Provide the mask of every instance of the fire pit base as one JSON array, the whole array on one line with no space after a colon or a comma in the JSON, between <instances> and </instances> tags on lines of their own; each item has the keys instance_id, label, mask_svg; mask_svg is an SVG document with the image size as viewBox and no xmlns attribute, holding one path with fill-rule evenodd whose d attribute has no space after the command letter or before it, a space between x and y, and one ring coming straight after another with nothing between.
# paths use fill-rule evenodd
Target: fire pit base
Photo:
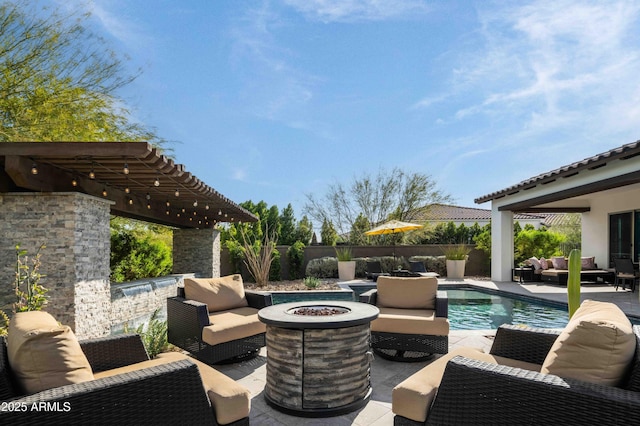
<instances>
[{"instance_id":1,"label":"fire pit base","mask_svg":"<svg viewBox=\"0 0 640 426\"><path fill-rule=\"evenodd\" d=\"M333 302L325 302L332 308L347 308L348 312L335 315L316 315L306 316L287 313L289 309L305 306L305 302L276 305L262 309L258 316L266 325L267 367L267 382L265 388L265 399L269 405L288 414L307 417L327 417L341 415L358 409L368 402L372 391L370 384L370 365L372 358L369 345L370 337L369 322L378 316L378 309L371 305L353 302Z\"/></svg>"}]
</instances>

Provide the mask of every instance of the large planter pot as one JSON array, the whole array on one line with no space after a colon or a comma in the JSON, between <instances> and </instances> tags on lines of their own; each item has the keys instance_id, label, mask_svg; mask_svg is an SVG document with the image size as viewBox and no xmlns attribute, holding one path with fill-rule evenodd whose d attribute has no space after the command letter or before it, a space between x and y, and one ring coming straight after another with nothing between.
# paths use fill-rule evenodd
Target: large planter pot
<instances>
[{"instance_id":1,"label":"large planter pot","mask_svg":"<svg viewBox=\"0 0 640 426\"><path fill-rule=\"evenodd\" d=\"M451 278L460 279L464 278L466 260L451 260L447 259L446 262L447 278Z\"/></svg>"},{"instance_id":2,"label":"large planter pot","mask_svg":"<svg viewBox=\"0 0 640 426\"><path fill-rule=\"evenodd\" d=\"M339 280L344 281L349 281L355 279L355 275L356 261L338 261L338 270Z\"/></svg>"}]
</instances>

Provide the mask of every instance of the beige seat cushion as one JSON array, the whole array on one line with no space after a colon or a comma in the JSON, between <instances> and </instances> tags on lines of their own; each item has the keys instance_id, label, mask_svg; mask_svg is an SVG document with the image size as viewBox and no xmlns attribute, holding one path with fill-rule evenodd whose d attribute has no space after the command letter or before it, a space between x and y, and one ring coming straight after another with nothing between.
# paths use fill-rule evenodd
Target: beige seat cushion
<instances>
[{"instance_id":1,"label":"beige seat cushion","mask_svg":"<svg viewBox=\"0 0 640 426\"><path fill-rule=\"evenodd\" d=\"M123 367L105 371L95 374L96 379L112 376L168 363L179 360L188 359L197 365L202 379L203 385L211 403L215 410L218 423L223 424L228 424L246 417L249 415L251 394L248 390L227 376L216 370L210 366L199 361L177 352L161 353L157 358Z\"/></svg>"},{"instance_id":2,"label":"beige seat cushion","mask_svg":"<svg viewBox=\"0 0 640 426\"><path fill-rule=\"evenodd\" d=\"M395 308L379 307L380 312L378 317L371 322L371 331L378 332L413 334L444 336L449 335L449 319L435 316L435 310L419 309L401 309Z\"/></svg>"},{"instance_id":3,"label":"beige seat cushion","mask_svg":"<svg viewBox=\"0 0 640 426\"><path fill-rule=\"evenodd\" d=\"M437 278L431 277L402 277L380 276L377 281L377 300L376 305L379 307L402 308L407 309L435 309L435 305L437 292L438 283Z\"/></svg>"},{"instance_id":4,"label":"beige seat cushion","mask_svg":"<svg viewBox=\"0 0 640 426\"><path fill-rule=\"evenodd\" d=\"M235 308L248 306L241 275L237 274L223 277L198 279L193 278L185 278L184 283L185 297L190 300L194 300L206 304L210 312L222 311Z\"/></svg>"},{"instance_id":5,"label":"beige seat cushion","mask_svg":"<svg viewBox=\"0 0 640 426\"><path fill-rule=\"evenodd\" d=\"M490 363L504 365L539 372L541 366L539 365L497 356L485 353L479 349L462 347L440 357L400 383L392 391L392 411L396 414L418 422L423 422L427 419L428 410L434 399L444 373L447 362L456 356L462 356Z\"/></svg>"},{"instance_id":6,"label":"beige seat cushion","mask_svg":"<svg viewBox=\"0 0 640 426\"><path fill-rule=\"evenodd\" d=\"M259 320L257 315L258 309L247 307L243 307L220 312L211 313L209 317L211 325L204 327L202 333L202 340L211 345L215 345L266 332L266 325Z\"/></svg>"},{"instance_id":7,"label":"beige seat cushion","mask_svg":"<svg viewBox=\"0 0 640 426\"><path fill-rule=\"evenodd\" d=\"M545 374L553 374L566 378L572 378L595 383L616 386L620 384L631 362L635 352L636 341L630 321L622 311L613 303L585 300L573 316L552 347L543 363L541 372Z\"/></svg>"},{"instance_id":8,"label":"beige seat cushion","mask_svg":"<svg viewBox=\"0 0 640 426\"><path fill-rule=\"evenodd\" d=\"M93 379L92 369L75 336L70 327L61 325L48 313L40 311L16 313L11 320L8 329L7 346L9 363L23 389L28 393L33 393L69 384L81 383Z\"/></svg>"}]
</instances>

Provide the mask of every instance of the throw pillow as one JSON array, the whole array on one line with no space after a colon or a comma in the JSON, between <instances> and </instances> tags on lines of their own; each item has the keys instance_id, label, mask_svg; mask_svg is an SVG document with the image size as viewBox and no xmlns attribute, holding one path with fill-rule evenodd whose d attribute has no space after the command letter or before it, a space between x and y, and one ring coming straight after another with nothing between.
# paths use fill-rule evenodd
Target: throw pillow
<instances>
[{"instance_id":1,"label":"throw pillow","mask_svg":"<svg viewBox=\"0 0 640 426\"><path fill-rule=\"evenodd\" d=\"M581 269L583 270L596 269L595 261L595 257L581 257Z\"/></svg>"},{"instance_id":2,"label":"throw pillow","mask_svg":"<svg viewBox=\"0 0 640 426\"><path fill-rule=\"evenodd\" d=\"M554 343L543 363L541 370L542 374L554 374L561 377L578 379L584 381L613 386L620 385L629 366L633 359L636 347L636 340L630 321L622 311L613 303L585 300L574 314L570 321Z\"/></svg>"},{"instance_id":3,"label":"throw pillow","mask_svg":"<svg viewBox=\"0 0 640 426\"><path fill-rule=\"evenodd\" d=\"M405 309L435 309L435 302L437 293L438 283L437 278L431 277L407 278L401 277L379 276L377 282L377 306L382 307Z\"/></svg>"},{"instance_id":4,"label":"throw pillow","mask_svg":"<svg viewBox=\"0 0 640 426\"><path fill-rule=\"evenodd\" d=\"M540 258L541 269L546 270L549 268L547 259L546 259L543 257Z\"/></svg>"},{"instance_id":5,"label":"throw pillow","mask_svg":"<svg viewBox=\"0 0 640 426\"><path fill-rule=\"evenodd\" d=\"M568 269L567 260L563 257L552 257L551 261L552 261L553 268L558 269Z\"/></svg>"},{"instance_id":6,"label":"throw pillow","mask_svg":"<svg viewBox=\"0 0 640 426\"><path fill-rule=\"evenodd\" d=\"M61 325L48 313L39 311L15 313L9 324L7 340L7 351L9 363L24 391L29 394L69 384L81 383L94 379L91 367L76 338L70 327Z\"/></svg>"},{"instance_id":7,"label":"throw pillow","mask_svg":"<svg viewBox=\"0 0 640 426\"><path fill-rule=\"evenodd\" d=\"M245 294L242 277L238 274L215 278L197 279L185 278L184 285L185 295L186 299L193 300L207 304L209 312L226 310L248 306Z\"/></svg>"},{"instance_id":8,"label":"throw pillow","mask_svg":"<svg viewBox=\"0 0 640 426\"><path fill-rule=\"evenodd\" d=\"M542 268L540 261L535 257L532 257L528 259L528 260L531 265L533 265L535 270L538 270Z\"/></svg>"}]
</instances>

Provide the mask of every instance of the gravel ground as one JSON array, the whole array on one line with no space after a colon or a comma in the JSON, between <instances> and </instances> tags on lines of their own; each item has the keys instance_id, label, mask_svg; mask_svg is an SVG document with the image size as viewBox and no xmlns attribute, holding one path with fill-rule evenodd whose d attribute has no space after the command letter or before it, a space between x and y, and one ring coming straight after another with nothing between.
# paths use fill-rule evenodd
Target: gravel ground
<instances>
[{"instance_id":1,"label":"gravel ground","mask_svg":"<svg viewBox=\"0 0 640 426\"><path fill-rule=\"evenodd\" d=\"M299 280L271 281L266 285L262 287L259 287L254 283L245 282L244 285L246 290L273 291L282 291L305 290L337 290L341 289L337 286L338 279L320 279L321 284L317 287L313 289L308 289L304 284L302 279ZM478 276L465 277L476 280L490 280L490 277Z\"/></svg>"}]
</instances>

